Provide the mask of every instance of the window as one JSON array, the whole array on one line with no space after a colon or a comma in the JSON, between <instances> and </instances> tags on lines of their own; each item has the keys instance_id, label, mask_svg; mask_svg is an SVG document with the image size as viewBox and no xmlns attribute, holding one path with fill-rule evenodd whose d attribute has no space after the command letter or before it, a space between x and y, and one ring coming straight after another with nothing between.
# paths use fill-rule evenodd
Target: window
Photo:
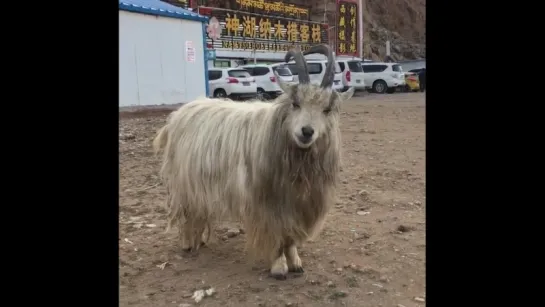
<instances>
[{"instance_id":1,"label":"window","mask_svg":"<svg viewBox=\"0 0 545 307\"><path fill-rule=\"evenodd\" d=\"M341 67L340 66L338 62L335 62L335 74L342 73ZM326 68L328 66L327 61L325 64Z\"/></svg>"},{"instance_id":2,"label":"window","mask_svg":"<svg viewBox=\"0 0 545 307\"><path fill-rule=\"evenodd\" d=\"M248 71L248 72L251 76L255 76L253 75L255 74L254 67L250 67L242 66L244 67L240 67L242 68L247 71Z\"/></svg>"},{"instance_id":3,"label":"window","mask_svg":"<svg viewBox=\"0 0 545 307\"><path fill-rule=\"evenodd\" d=\"M341 71L345 71L345 64L342 62L338 62L339 65L341 69Z\"/></svg>"},{"instance_id":4,"label":"window","mask_svg":"<svg viewBox=\"0 0 545 307\"><path fill-rule=\"evenodd\" d=\"M291 72L292 74L292 75L296 76L298 75L298 71L295 64L287 64L287 66Z\"/></svg>"},{"instance_id":5,"label":"window","mask_svg":"<svg viewBox=\"0 0 545 307\"><path fill-rule=\"evenodd\" d=\"M279 76L291 76L292 74L288 68L281 66L275 66L277 67L273 67L273 71L277 72Z\"/></svg>"},{"instance_id":6,"label":"window","mask_svg":"<svg viewBox=\"0 0 545 307\"><path fill-rule=\"evenodd\" d=\"M371 73L382 72L389 66L385 65L375 64L373 65L362 65L364 73Z\"/></svg>"},{"instance_id":7,"label":"window","mask_svg":"<svg viewBox=\"0 0 545 307\"><path fill-rule=\"evenodd\" d=\"M397 64L393 65L392 66L392 70L396 72L403 72L402 67L401 65Z\"/></svg>"},{"instance_id":8,"label":"window","mask_svg":"<svg viewBox=\"0 0 545 307\"><path fill-rule=\"evenodd\" d=\"M209 69L208 74L209 81L216 80L220 79L222 75L222 71L214 70L210 70Z\"/></svg>"},{"instance_id":9,"label":"window","mask_svg":"<svg viewBox=\"0 0 545 307\"><path fill-rule=\"evenodd\" d=\"M246 78L251 77L250 73L246 70L240 69L242 70L232 70L228 71L228 75L231 77L238 78Z\"/></svg>"},{"instance_id":10,"label":"window","mask_svg":"<svg viewBox=\"0 0 545 307\"><path fill-rule=\"evenodd\" d=\"M221 60L215 60L214 63L214 67L231 67L230 62L231 61Z\"/></svg>"},{"instance_id":11,"label":"window","mask_svg":"<svg viewBox=\"0 0 545 307\"><path fill-rule=\"evenodd\" d=\"M309 75L312 74L321 74L323 70L323 66L321 62L307 62L307 64ZM298 75L298 73L295 63L285 65L288 66L290 71L291 71L292 75ZM337 62L336 65L336 69L335 73L341 73L340 67ZM327 64L326 62L326 66L327 68Z\"/></svg>"},{"instance_id":12,"label":"window","mask_svg":"<svg viewBox=\"0 0 545 307\"><path fill-rule=\"evenodd\" d=\"M308 70L309 74L320 74L322 71L322 64L320 63L307 63L308 67Z\"/></svg>"},{"instance_id":13,"label":"window","mask_svg":"<svg viewBox=\"0 0 545 307\"><path fill-rule=\"evenodd\" d=\"M263 76L269 73L270 72L269 67L254 67L254 72L253 76Z\"/></svg>"},{"instance_id":14,"label":"window","mask_svg":"<svg viewBox=\"0 0 545 307\"><path fill-rule=\"evenodd\" d=\"M363 72L362 66L360 61L348 61L347 63L350 71L353 72ZM344 72L344 69L343 70Z\"/></svg>"}]
</instances>

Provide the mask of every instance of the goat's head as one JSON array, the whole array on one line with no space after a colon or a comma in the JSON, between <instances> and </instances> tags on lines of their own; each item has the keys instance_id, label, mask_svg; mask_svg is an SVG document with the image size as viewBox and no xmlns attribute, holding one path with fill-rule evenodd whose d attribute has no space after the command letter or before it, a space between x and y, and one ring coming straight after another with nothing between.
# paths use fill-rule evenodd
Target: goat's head
<instances>
[{"instance_id":1,"label":"goat's head","mask_svg":"<svg viewBox=\"0 0 545 307\"><path fill-rule=\"evenodd\" d=\"M329 134L332 129L336 129L338 125L339 115L339 103L352 97L355 88L351 88L347 91L343 93L338 93L332 89L335 71L335 58L329 46L325 45L317 45L302 53L299 48L288 51L285 57L285 61L288 62L294 57L295 64L299 79L299 84L291 85L286 83L275 73L279 85L283 90L286 93L278 98L283 105L286 114L284 123L290 134L297 146L304 149L309 147L321 137ZM308 70L304 55L318 53L327 56L327 67L321 84L311 84Z\"/></svg>"}]
</instances>

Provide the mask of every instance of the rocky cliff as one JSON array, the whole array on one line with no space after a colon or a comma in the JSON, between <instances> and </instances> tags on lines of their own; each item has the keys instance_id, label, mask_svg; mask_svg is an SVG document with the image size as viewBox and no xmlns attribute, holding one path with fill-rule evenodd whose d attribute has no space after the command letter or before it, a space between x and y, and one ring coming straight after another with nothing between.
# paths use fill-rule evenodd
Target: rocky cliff
<instances>
[{"instance_id":1,"label":"rocky cliff","mask_svg":"<svg viewBox=\"0 0 545 307\"><path fill-rule=\"evenodd\" d=\"M391 56L396 61L401 60L425 58L425 18L426 0L363 0L363 11L364 29L363 52L365 58L377 60L383 60L386 55L386 41L390 39L391 45ZM312 20L324 21L324 15L330 25L335 25L335 0L291 0L290 2L301 4L306 4L311 6Z\"/></svg>"}]
</instances>

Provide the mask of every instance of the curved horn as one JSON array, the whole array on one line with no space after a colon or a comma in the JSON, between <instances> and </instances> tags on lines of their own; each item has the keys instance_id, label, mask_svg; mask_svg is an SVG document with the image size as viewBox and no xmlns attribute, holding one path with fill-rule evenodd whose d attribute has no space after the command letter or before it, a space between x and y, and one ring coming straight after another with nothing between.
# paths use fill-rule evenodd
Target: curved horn
<instances>
[{"instance_id":1,"label":"curved horn","mask_svg":"<svg viewBox=\"0 0 545 307\"><path fill-rule=\"evenodd\" d=\"M288 51L285 57L285 61L286 63L290 61L293 57L298 71L298 75L299 83L306 84L310 83L310 79L307 66L303 54L298 46L296 48Z\"/></svg>"},{"instance_id":2,"label":"curved horn","mask_svg":"<svg viewBox=\"0 0 545 307\"><path fill-rule=\"evenodd\" d=\"M334 79L335 69L335 59L333 53L331 49L328 45L323 44L321 45L317 45L312 47L308 50L303 53L305 55L317 53L322 54L326 56L328 61L326 71L320 86L323 88L332 87Z\"/></svg>"}]
</instances>

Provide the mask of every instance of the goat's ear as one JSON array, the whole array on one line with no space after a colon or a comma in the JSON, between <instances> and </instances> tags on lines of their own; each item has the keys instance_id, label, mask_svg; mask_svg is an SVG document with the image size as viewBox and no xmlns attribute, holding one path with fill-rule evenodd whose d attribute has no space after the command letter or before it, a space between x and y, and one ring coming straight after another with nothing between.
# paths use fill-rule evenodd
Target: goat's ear
<instances>
[{"instance_id":1,"label":"goat's ear","mask_svg":"<svg viewBox=\"0 0 545 307\"><path fill-rule=\"evenodd\" d=\"M348 90L342 93L339 93L339 98L340 96L341 101L345 101L351 98L352 98L353 95L355 91L355 89L354 87L350 87Z\"/></svg>"},{"instance_id":2,"label":"goat's ear","mask_svg":"<svg viewBox=\"0 0 545 307\"><path fill-rule=\"evenodd\" d=\"M280 77L276 71L273 71L274 75L276 79L276 81L280 87L284 92L288 93L292 90L290 89L294 86L291 84L289 84L283 81Z\"/></svg>"}]
</instances>

